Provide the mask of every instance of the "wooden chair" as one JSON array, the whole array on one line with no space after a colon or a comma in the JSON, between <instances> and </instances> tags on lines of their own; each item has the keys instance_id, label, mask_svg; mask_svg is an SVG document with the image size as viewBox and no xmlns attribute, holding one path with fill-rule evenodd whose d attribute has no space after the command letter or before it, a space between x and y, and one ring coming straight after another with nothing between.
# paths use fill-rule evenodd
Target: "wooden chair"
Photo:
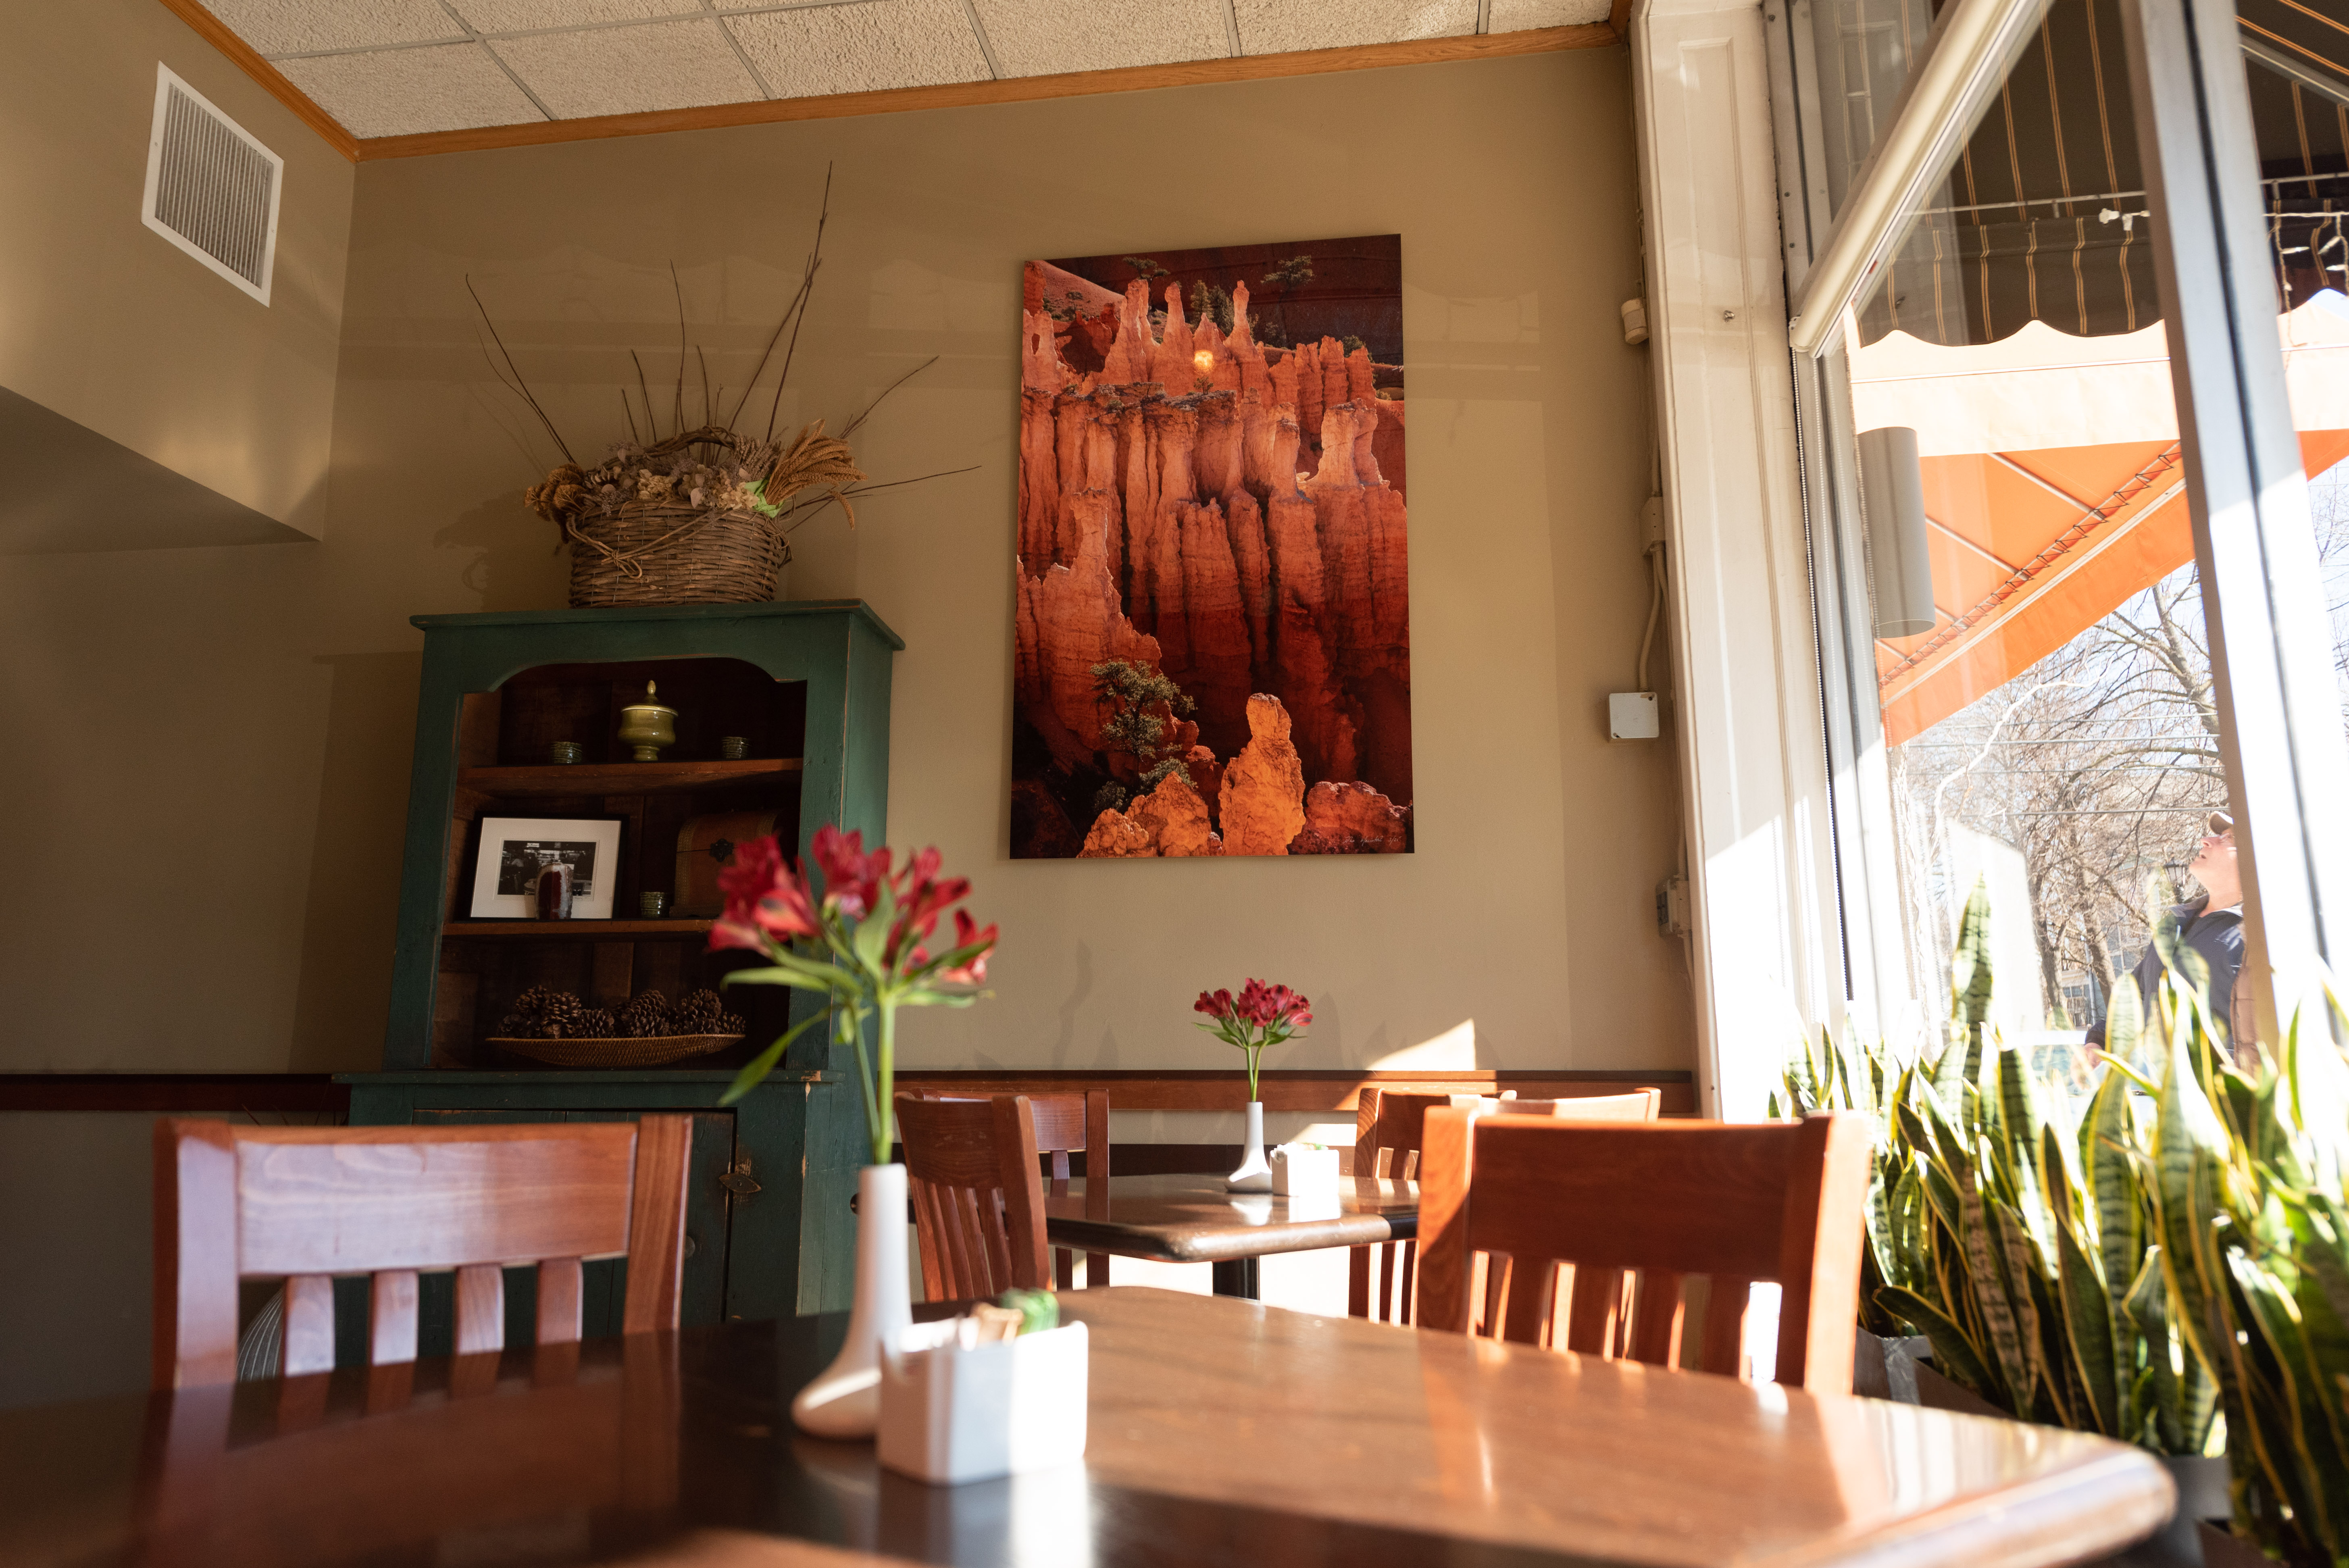
<instances>
[{"instance_id":1,"label":"wooden chair","mask_svg":"<svg viewBox=\"0 0 2349 1568\"><path fill-rule=\"evenodd\" d=\"M1028 1095L1045 1179L1052 1182L1055 1193L1063 1193L1073 1176L1070 1154L1081 1152L1085 1158L1086 1205L1089 1213L1107 1218L1111 1154L1109 1132L1109 1096L1105 1089ZM1066 1248L1053 1248L1053 1270L1057 1289L1075 1289L1075 1252ZM1085 1253L1087 1288L1109 1285L1110 1253ZM926 1099L973 1099L930 1088L908 1091Z\"/></svg>"},{"instance_id":2,"label":"wooden chair","mask_svg":"<svg viewBox=\"0 0 2349 1568\"><path fill-rule=\"evenodd\" d=\"M1418 1174L1424 1115L1432 1108L1474 1103L1480 1109L1588 1121L1655 1121L1660 1110L1661 1090L1649 1087L1623 1094L1551 1100L1519 1100L1449 1094L1384 1090L1371 1085L1360 1091L1353 1171L1358 1178L1412 1181ZM1415 1241L1352 1248L1349 1262L1349 1315L1407 1324L1413 1321L1413 1284L1417 1252Z\"/></svg>"},{"instance_id":3,"label":"wooden chair","mask_svg":"<svg viewBox=\"0 0 2349 1568\"><path fill-rule=\"evenodd\" d=\"M1421 1171L1419 1323L1423 1328L1477 1332L1527 1344L1555 1344L1563 1316L1568 1350L1673 1367L1682 1363L1683 1275L1711 1276L1701 1340L1702 1368L1738 1376L1749 1285L1758 1280L1782 1285L1775 1380L1816 1391L1849 1392L1869 1153L1865 1121L1850 1114L1816 1114L1797 1123L1749 1125L1680 1122L1643 1126L1588 1126L1534 1117L1440 1109L1426 1113ZM1636 1315L1625 1316L1623 1273L1640 1270Z\"/></svg>"},{"instance_id":4,"label":"wooden chair","mask_svg":"<svg viewBox=\"0 0 2349 1568\"><path fill-rule=\"evenodd\" d=\"M537 1264L537 1342L546 1346L581 1338L583 1259L626 1257L626 1332L676 1328L679 1313L689 1117L648 1115L635 1122L456 1127L241 1128L216 1120L162 1119L156 1125L153 1382L160 1388L234 1381L240 1278L285 1278L282 1374L289 1378L334 1367L333 1276L371 1274L370 1365L415 1361L418 1273L455 1270L455 1351L460 1356L503 1347L502 1265Z\"/></svg>"},{"instance_id":5,"label":"wooden chair","mask_svg":"<svg viewBox=\"0 0 2349 1568\"><path fill-rule=\"evenodd\" d=\"M1027 1096L999 1095L986 1099L933 1099L900 1092L895 1104L917 1230L926 1300L940 1301L991 1297L1009 1288L1048 1288L1051 1283L1034 1109Z\"/></svg>"}]
</instances>

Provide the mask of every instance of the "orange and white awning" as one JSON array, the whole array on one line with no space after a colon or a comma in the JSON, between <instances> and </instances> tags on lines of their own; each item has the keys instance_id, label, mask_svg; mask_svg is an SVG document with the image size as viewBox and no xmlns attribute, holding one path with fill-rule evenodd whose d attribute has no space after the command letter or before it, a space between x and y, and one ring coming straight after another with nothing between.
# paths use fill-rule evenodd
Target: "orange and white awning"
<instances>
[{"instance_id":1,"label":"orange and white awning","mask_svg":"<svg viewBox=\"0 0 2349 1568\"><path fill-rule=\"evenodd\" d=\"M2010 680L2194 555L2178 427L2162 325L2123 335L2076 338L2037 321L1992 345L1945 347L1895 332L1849 356L1857 428L1907 425L1919 432L1934 584L1935 629L1877 645L1886 739L1901 743ZM2313 475L2349 457L2349 309L2320 300L2281 318L2293 411L2307 470Z\"/></svg>"}]
</instances>

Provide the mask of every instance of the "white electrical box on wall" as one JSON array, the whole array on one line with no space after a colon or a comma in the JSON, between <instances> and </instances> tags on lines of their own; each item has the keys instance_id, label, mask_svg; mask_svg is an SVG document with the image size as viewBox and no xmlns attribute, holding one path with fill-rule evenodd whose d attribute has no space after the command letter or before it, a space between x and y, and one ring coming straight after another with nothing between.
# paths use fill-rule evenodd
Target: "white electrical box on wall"
<instances>
[{"instance_id":1,"label":"white electrical box on wall","mask_svg":"<svg viewBox=\"0 0 2349 1568\"><path fill-rule=\"evenodd\" d=\"M1651 739L1660 738L1660 719L1657 697L1653 692L1617 692L1609 696L1609 740Z\"/></svg>"}]
</instances>

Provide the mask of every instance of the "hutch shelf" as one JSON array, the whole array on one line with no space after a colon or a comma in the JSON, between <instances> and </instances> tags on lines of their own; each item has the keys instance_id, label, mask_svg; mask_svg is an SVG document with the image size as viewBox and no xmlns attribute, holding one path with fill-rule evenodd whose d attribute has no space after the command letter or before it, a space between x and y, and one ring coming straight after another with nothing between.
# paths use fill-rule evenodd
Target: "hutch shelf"
<instances>
[{"instance_id":1,"label":"hutch shelf","mask_svg":"<svg viewBox=\"0 0 2349 1568\"><path fill-rule=\"evenodd\" d=\"M837 601L415 616L426 638L383 1072L348 1075L354 1123L606 1119L676 1110L695 1116L684 1312L688 1324L831 1310L849 1303L854 1227L850 1206L863 1132L853 1061L833 1061L825 1029L802 1034L785 1066L734 1107L717 1103L735 1070L812 1002L780 986L721 990L727 1007L750 1024L742 1043L669 1069L549 1069L492 1045L521 993L543 985L614 1008L646 988L677 998L754 959L707 951L718 870L737 842L770 830L802 854L826 822L885 841L891 659L903 642L861 601ZM477 913L473 892L483 845L486 819L619 822L617 863L583 868L581 881L609 886L611 918L545 921ZM644 701L647 681L677 713L677 742L644 762L616 735L621 707ZM623 1262L590 1264L588 1332L616 1332ZM533 1318L529 1269L507 1273L509 1343L528 1343ZM427 1355L448 1331L446 1284L428 1285L419 1304ZM364 1282L337 1321L355 1351L364 1332ZM640 893L668 894L667 917L641 918ZM554 763L553 746L576 742L580 761ZM742 737L744 757L721 756L724 737Z\"/></svg>"}]
</instances>

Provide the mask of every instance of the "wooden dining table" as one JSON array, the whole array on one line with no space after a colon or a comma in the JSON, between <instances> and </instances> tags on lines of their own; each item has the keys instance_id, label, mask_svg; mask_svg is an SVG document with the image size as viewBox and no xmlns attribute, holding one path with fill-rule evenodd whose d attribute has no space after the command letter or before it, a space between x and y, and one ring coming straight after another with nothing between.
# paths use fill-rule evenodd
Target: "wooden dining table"
<instances>
[{"instance_id":1,"label":"wooden dining table","mask_svg":"<svg viewBox=\"0 0 2349 1568\"><path fill-rule=\"evenodd\" d=\"M1149 1174L1107 1178L1105 1197L1081 1178L1047 1181L1045 1190L1047 1239L1052 1247L1167 1262L1211 1264L1214 1294L1254 1300L1260 1295L1258 1258L1271 1253L1392 1243L1416 1238L1419 1195L1416 1182L1343 1177L1330 1195L1301 1198L1230 1191L1220 1175Z\"/></svg>"},{"instance_id":2,"label":"wooden dining table","mask_svg":"<svg viewBox=\"0 0 2349 1568\"><path fill-rule=\"evenodd\" d=\"M0 1561L22 1568L127 1563L244 1568L326 1568L340 1564L637 1564L647 1568L821 1568L916 1563L966 1568L1279 1563L1354 1568L1561 1568L1594 1565L2055 1564L2094 1560L2157 1529L2174 1498L2167 1472L2136 1449L2051 1429L1575 1356L1226 1299L1122 1286L1063 1294L1064 1313L1090 1333L1088 1441L1082 1462L1008 1480L936 1488L879 1469L872 1444L819 1441L792 1432L787 1402L839 1345L843 1316L740 1325L0 1413Z\"/></svg>"}]
</instances>

